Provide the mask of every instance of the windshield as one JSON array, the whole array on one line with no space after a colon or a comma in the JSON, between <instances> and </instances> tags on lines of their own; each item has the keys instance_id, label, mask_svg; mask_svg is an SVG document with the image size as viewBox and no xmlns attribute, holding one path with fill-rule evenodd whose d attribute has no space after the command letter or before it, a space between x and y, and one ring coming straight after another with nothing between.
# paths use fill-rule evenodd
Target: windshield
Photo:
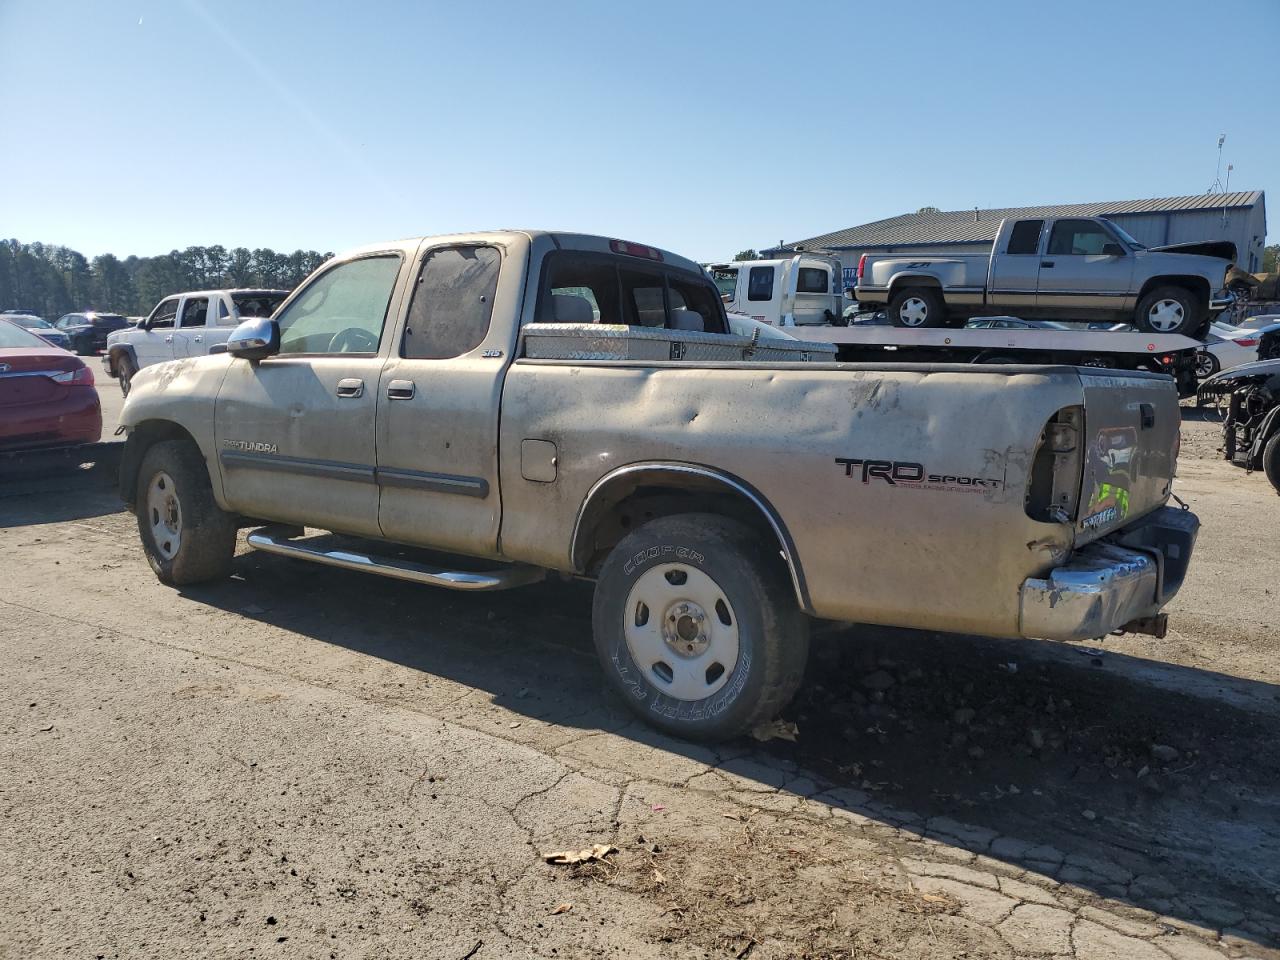
<instances>
[{"instance_id":1,"label":"windshield","mask_svg":"<svg viewBox=\"0 0 1280 960\"><path fill-rule=\"evenodd\" d=\"M48 349L48 345L42 340L18 326L16 322L5 322L0 318L0 348L24 348L39 347ZM14 318L4 318L12 321Z\"/></svg>"},{"instance_id":2,"label":"windshield","mask_svg":"<svg viewBox=\"0 0 1280 960\"><path fill-rule=\"evenodd\" d=\"M1134 249L1146 249L1145 245L1139 242L1115 223L1109 219L1105 221L1120 237Z\"/></svg>"},{"instance_id":3,"label":"windshield","mask_svg":"<svg viewBox=\"0 0 1280 960\"><path fill-rule=\"evenodd\" d=\"M732 297L735 293L738 273L738 269L728 268L726 269L714 269L710 271L713 281L722 296Z\"/></svg>"}]
</instances>

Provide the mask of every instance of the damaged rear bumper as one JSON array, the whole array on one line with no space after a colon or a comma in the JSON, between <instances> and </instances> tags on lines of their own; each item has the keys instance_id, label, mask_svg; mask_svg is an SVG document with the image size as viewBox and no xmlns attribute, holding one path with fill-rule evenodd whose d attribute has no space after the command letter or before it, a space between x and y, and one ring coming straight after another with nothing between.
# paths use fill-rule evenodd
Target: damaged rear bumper
<instances>
[{"instance_id":1,"label":"damaged rear bumper","mask_svg":"<svg viewBox=\"0 0 1280 960\"><path fill-rule=\"evenodd\" d=\"M1070 641L1089 640L1122 630L1163 635L1165 618L1160 609L1175 595L1184 579L1199 528L1199 519L1189 511L1166 506L1113 535L1075 551L1067 563L1049 572L1046 577L1026 579L1020 589L1020 631L1023 637Z\"/></svg>"}]
</instances>

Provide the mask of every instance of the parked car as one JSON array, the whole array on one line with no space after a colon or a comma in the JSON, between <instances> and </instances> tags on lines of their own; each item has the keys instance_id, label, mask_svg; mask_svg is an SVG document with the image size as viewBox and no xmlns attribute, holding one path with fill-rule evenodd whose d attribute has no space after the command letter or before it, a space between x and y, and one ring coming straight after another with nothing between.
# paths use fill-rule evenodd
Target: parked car
<instances>
[{"instance_id":1,"label":"parked car","mask_svg":"<svg viewBox=\"0 0 1280 960\"><path fill-rule=\"evenodd\" d=\"M65 447L97 442L101 437L102 415L92 371L76 356L45 341L23 325L13 322L12 315L0 316L0 452Z\"/></svg>"},{"instance_id":2,"label":"parked car","mask_svg":"<svg viewBox=\"0 0 1280 960\"><path fill-rule=\"evenodd\" d=\"M857 265L855 294L861 303L887 304L890 318L899 327L959 326L968 317L1000 308L1016 315L1048 319L1104 320L1132 323L1144 332L1196 335L1214 315L1227 308L1235 299L1225 289L1225 277L1235 255L1235 245L1224 241L1146 248L1106 218L1060 218L1004 219L990 253L917 254L864 254Z\"/></svg>"},{"instance_id":3,"label":"parked car","mask_svg":"<svg viewBox=\"0 0 1280 960\"><path fill-rule=\"evenodd\" d=\"M1245 364L1211 377L1200 388L1201 399L1227 400L1227 410L1223 421L1224 439L1223 458L1247 470L1263 470L1270 483L1280 494L1280 358Z\"/></svg>"},{"instance_id":4,"label":"parked car","mask_svg":"<svg viewBox=\"0 0 1280 960\"><path fill-rule=\"evenodd\" d=\"M1012 317L985 317L970 320L965 324L965 328L978 329L1016 329L1071 330L1076 329L1065 323L1041 320L1029 320Z\"/></svg>"},{"instance_id":5,"label":"parked car","mask_svg":"<svg viewBox=\"0 0 1280 960\"><path fill-rule=\"evenodd\" d=\"M857 368L805 358L834 355L831 347L784 339L757 342L731 331L718 290L695 262L647 245L577 234L505 231L377 243L337 257L318 270L268 319L245 321L217 354L139 371L122 410L121 494L136 514L144 554L161 582L178 585L228 576L242 524L255 550L454 589L490 590L531 584L553 571L595 579L594 636L600 663L612 686L641 717L672 734L701 739L732 737L776 715L804 675L810 617L999 636L1078 640L1126 630L1164 635L1163 607L1180 589L1199 526L1193 513L1168 507L1181 421L1175 385L1165 376L1135 371L951 365L943 373L893 361Z\"/></svg>"},{"instance_id":6,"label":"parked car","mask_svg":"<svg viewBox=\"0 0 1280 960\"><path fill-rule=\"evenodd\" d=\"M93 311L64 314L54 325L69 337L71 350L79 355L93 355L105 350L109 333L129 326L128 320L123 315Z\"/></svg>"},{"instance_id":7,"label":"parked car","mask_svg":"<svg viewBox=\"0 0 1280 960\"><path fill-rule=\"evenodd\" d=\"M1204 336L1204 346L1197 351L1196 364L1196 378L1203 380L1219 372L1256 360L1258 356L1259 335L1257 331L1238 328L1215 320L1210 326L1210 331Z\"/></svg>"},{"instance_id":8,"label":"parked car","mask_svg":"<svg viewBox=\"0 0 1280 960\"><path fill-rule=\"evenodd\" d=\"M38 316L28 314L6 313L0 319L16 324L26 329L50 345L64 349L70 349L70 339L65 333L57 329Z\"/></svg>"},{"instance_id":9,"label":"parked car","mask_svg":"<svg viewBox=\"0 0 1280 960\"><path fill-rule=\"evenodd\" d=\"M214 346L225 342L236 325L248 318L269 316L288 295L288 291L269 289L230 289L197 291L170 296L162 300L147 318L136 326L126 326L108 335L103 363L109 376L118 380L123 394L128 395L132 378L137 371L153 364L180 358L205 355Z\"/></svg>"},{"instance_id":10,"label":"parked car","mask_svg":"<svg viewBox=\"0 0 1280 960\"><path fill-rule=\"evenodd\" d=\"M802 254L784 259L742 261L724 264L713 264L706 268L722 294L729 312L737 312L774 326L794 326L843 324L845 303L841 288L841 264L837 258L819 254Z\"/></svg>"}]
</instances>

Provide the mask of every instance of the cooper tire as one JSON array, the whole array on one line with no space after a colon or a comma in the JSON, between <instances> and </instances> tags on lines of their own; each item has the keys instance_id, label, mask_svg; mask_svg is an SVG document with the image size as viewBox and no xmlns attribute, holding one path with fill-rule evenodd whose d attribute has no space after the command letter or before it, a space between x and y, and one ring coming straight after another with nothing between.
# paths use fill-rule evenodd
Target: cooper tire
<instances>
[{"instance_id":1,"label":"cooper tire","mask_svg":"<svg viewBox=\"0 0 1280 960\"><path fill-rule=\"evenodd\" d=\"M1169 286L1155 289L1142 298L1135 311L1134 324L1141 332L1193 336L1205 323L1204 309L1197 298L1186 289Z\"/></svg>"},{"instance_id":2,"label":"cooper tire","mask_svg":"<svg viewBox=\"0 0 1280 960\"><path fill-rule=\"evenodd\" d=\"M790 701L801 681L808 652L809 622L798 606L789 576L775 546L739 522L714 514L686 514L655 519L629 534L611 551L599 574L593 604L593 630L597 653L609 683L641 718L662 731L690 740L719 741L739 735L774 717Z\"/></svg>"},{"instance_id":3,"label":"cooper tire","mask_svg":"<svg viewBox=\"0 0 1280 960\"><path fill-rule=\"evenodd\" d=\"M117 378L124 398L128 396L131 388L131 379L137 371L132 361L126 353L125 355L120 355L116 362Z\"/></svg>"},{"instance_id":4,"label":"cooper tire","mask_svg":"<svg viewBox=\"0 0 1280 960\"><path fill-rule=\"evenodd\" d=\"M1270 438L1265 445L1262 456L1262 464L1265 475L1275 490L1280 494L1280 431L1276 431Z\"/></svg>"},{"instance_id":5,"label":"cooper tire","mask_svg":"<svg viewBox=\"0 0 1280 960\"><path fill-rule=\"evenodd\" d=\"M158 579L168 585L181 586L225 577L230 574L237 534L236 518L220 509L214 499L203 457L189 441L163 441L150 446L142 459L135 491L135 514L145 555Z\"/></svg>"},{"instance_id":6,"label":"cooper tire","mask_svg":"<svg viewBox=\"0 0 1280 960\"><path fill-rule=\"evenodd\" d=\"M937 290L926 288L910 288L894 294L888 304L888 316L894 326L912 328L934 328L946 326L946 309L942 298Z\"/></svg>"}]
</instances>

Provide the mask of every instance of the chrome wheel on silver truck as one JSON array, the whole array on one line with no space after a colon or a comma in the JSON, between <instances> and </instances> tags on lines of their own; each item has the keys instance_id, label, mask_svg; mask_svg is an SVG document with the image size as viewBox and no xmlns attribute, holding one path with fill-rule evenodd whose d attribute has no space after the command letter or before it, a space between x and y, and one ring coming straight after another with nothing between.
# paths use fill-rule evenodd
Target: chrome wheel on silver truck
<instances>
[{"instance_id":1,"label":"chrome wheel on silver truck","mask_svg":"<svg viewBox=\"0 0 1280 960\"><path fill-rule=\"evenodd\" d=\"M1139 304L1135 313L1135 325L1144 332L1193 336L1203 321L1202 310L1195 296L1188 291L1178 287L1161 287L1146 295Z\"/></svg>"},{"instance_id":2,"label":"chrome wheel on silver truck","mask_svg":"<svg viewBox=\"0 0 1280 960\"><path fill-rule=\"evenodd\" d=\"M648 722L678 736L702 740L720 740L736 736L775 716L793 695L801 679L808 650L808 623L798 606L784 566L756 532L732 519L710 514L689 514L652 520L623 539L608 556L599 574L592 614L597 653L607 677L629 706Z\"/></svg>"},{"instance_id":3,"label":"chrome wheel on silver truck","mask_svg":"<svg viewBox=\"0 0 1280 960\"><path fill-rule=\"evenodd\" d=\"M888 315L894 326L915 328L942 327L946 320L945 306L938 291L924 288L914 288L895 293L890 300L888 308Z\"/></svg>"}]
</instances>

